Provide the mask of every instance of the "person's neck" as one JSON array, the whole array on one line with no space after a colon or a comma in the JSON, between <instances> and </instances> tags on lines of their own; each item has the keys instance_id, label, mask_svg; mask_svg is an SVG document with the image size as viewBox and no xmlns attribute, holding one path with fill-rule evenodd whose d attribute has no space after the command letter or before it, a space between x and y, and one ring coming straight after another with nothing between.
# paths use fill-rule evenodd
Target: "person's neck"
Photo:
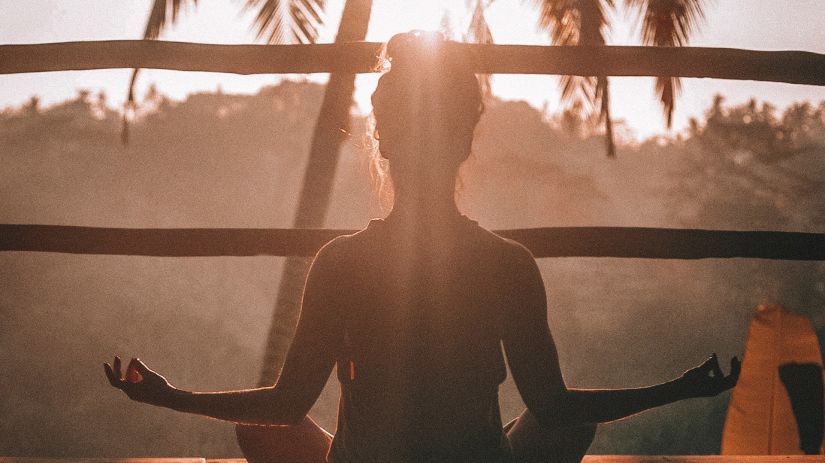
<instances>
[{"instance_id":1,"label":"person's neck","mask_svg":"<svg viewBox=\"0 0 825 463\"><path fill-rule=\"evenodd\" d=\"M406 193L402 190L395 193L393 208L387 218L411 229L434 228L441 228L438 226L455 223L462 216L455 203L452 190L439 192L419 190L415 192Z\"/></svg>"}]
</instances>

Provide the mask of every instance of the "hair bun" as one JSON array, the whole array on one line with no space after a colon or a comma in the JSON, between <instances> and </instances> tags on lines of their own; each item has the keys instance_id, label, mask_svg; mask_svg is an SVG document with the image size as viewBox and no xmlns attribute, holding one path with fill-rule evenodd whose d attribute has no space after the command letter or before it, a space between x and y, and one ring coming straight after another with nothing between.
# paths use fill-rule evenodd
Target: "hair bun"
<instances>
[{"instance_id":1,"label":"hair bun","mask_svg":"<svg viewBox=\"0 0 825 463\"><path fill-rule=\"evenodd\" d=\"M397 34L390 39L386 46L386 55L391 64L390 70L409 69L413 66L419 67L425 62L432 62L440 59L444 59L446 39L442 32L414 30L406 33Z\"/></svg>"},{"instance_id":2,"label":"hair bun","mask_svg":"<svg viewBox=\"0 0 825 463\"><path fill-rule=\"evenodd\" d=\"M385 56L390 62L389 71L382 75L371 98L376 122L376 130L381 140L379 149L385 158L400 145L392 145L400 140L418 140L412 144L422 145L447 134L459 145L446 150L455 154L454 162L459 163L465 159L470 152L473 130L479 120L483 107L481 91L466 50L447 40L442 34L435 32L412 31L393 36L386 45Z\"/></svg>"}]
</instances>

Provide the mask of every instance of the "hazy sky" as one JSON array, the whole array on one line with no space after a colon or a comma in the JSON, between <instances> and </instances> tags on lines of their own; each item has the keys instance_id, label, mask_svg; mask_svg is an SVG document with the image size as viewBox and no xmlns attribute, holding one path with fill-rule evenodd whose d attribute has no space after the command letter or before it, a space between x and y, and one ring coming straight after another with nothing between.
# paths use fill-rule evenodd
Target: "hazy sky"
<instances>
[{"instance_id":1,"label":"hazy sky","mask_svg":"<svg viewBox=\"0 0 825 463\"><path fill-rule=\"evenodd\" d=\"M793 49L825 53L825 0L708 0L707 18L693 38L692 45L774 50ZM0 44L35 43L80 40L133 39L141 37L151 0L0 0ZM0 107L20 104L37 93L47 104L70 97L80 88L105 91L112 106L123 103L130 70L101 70L0 76ZM683 128L690 117L700 115L709 105L715 93L722 93L731 102L743 102L753 97L771 102L780 107L799 100L825 101L825 87L699 79L685 79L675 115L675 129ZM198 11L189 11L178 25L162 37L171 40L223 43L251 43L255 37L249 30L252 15L240 13L243 0L200 0ZM384 41L394 33L414 29L437 29L446 8L457 32L465 29L468 18L464 0L440 1L430 0L388 1L376 0L368 40ZM252 76L148 70L140 76L138 96L153 82L164 93L179 99L191 92L220 88L228 92L255 92L260 86L277 82L277 75ZM612 109L615 119L623 119L638 137L664 132L664 122L653 92L653 80L648 78L612 78ZM547 35L536 31L532 1L495 0L486 13L497 43L547 44ZM494 92L505 99L524 99L536 106L554 111L559 105L555 78L536 76L497 76L494 81ZM634 21L620 9L609 37L610 44L638 44ZM369 110L368 98L377 76L360 76L357 99L361 110ZM332 41L342 1L329 0L328 26L322 35L322 41ZM325 76L311 76L312 80L323 80Z\"/></svg>"}]
</instances>

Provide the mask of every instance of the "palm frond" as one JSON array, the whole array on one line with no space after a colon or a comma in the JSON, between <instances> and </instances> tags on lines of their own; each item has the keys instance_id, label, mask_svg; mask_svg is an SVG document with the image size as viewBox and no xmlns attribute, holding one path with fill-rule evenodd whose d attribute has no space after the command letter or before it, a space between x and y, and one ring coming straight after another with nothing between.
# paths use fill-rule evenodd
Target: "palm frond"
<instances>
[{"instance_id":1,"label":"palm frond","mask_svg":"<svg viewBox=\"0 0 825 463\"><path fill-rule=\"evenodd\" d=\"M182 9L189 4L196 8L198 0L154 0L143 35L144 40L154 40L158 39L164 28L169 24L174 24L177 20ZM126 102L124 104L124 112L122 124L121 138L122 144L128 144L129 138L129 119L135 110L134 88L136 83L140 68L135 68L132 73L129 84Z\"/></svg>"},{"instance_id":2,"label":"palm frond","mask_svg":"<svg viewBox=\"0 0 825 463\"><path fill-rule=\"evenodd\" d=\"M687 45L691 34L704 17L704 0L627 0L627 7L638 10L641 21L642 43L649 46L670 47ZM679 78L670 76L662 76L657 78L656 85L656 92L663 106L668 128L672 127L672 119L676 97L681 88Z\"/></svg>"},{"instance_id":3,"label":"palm frond","mask_svg":"<svg viewBox=\"0 0 825 463\"><path fill-rule=\"evenodd\" d=\"M149 40L156 40L168 23L174 24L177 20L181 9L188 4L196 7L199 0L154 0L147 23L144 34L144 39Z\"/></svg>"},{"instance_id":4,"label":"palm frond","mask_svg":"<svg viewBox=\"0 0 825 463\"><path fill-rule=\"evenodd\" d=\"M244 10L257 8L257 13L253 24L256 29L256 38L265 40L268 43L281 43L285 42L284 21L285 16L281 10L282 4L281 0L247 0Z\"/></svg>"},{"instance_id":5,"label":"palm frond","mask_svg":"<svg viewBox=\"0 0 825 463\"><path fill-rule=\"evenodd\" d=\"M606 15L606 10L615 8L614 0L534 0L533 2L539 9L539 27L549 32L552 45L601 45L605 44L604 33L608 26Z\"/></svg>"},{"instance_id":6,"label":"palm frond","mask_svg":"<svg viewBox=\"0 0 825 463\"><path fill-rule=\"evenodd\" d=\"M605 33L608 28L606 12L615 8L614 0L533 0L539 10L539 27L549 32L552 44L564 46L596 46L606 44ZM615 144L613 138L612 121L609 109L609 84L606 76L589 77L585 76L560 76L561 100L567 105L580 104L593 110L599 109L599 119L605 123L605 132L608 157L615 156Z\"/></svg>"},{"instance_id":7,"label":"palm frond","mask_svg":"<svg viewBox=\"0 0 825 463\"><path fill-rule=\"evenodd\" d=\"M256 9L257 13L254 21L254 25L258 39L262 39L269 43L285 43L289 42L305 44L317 42L319 31L325 20L324 12L327 0L246 0L244 10Z\"/></svg>"},{"instance_id":8,"label":"palm frond","mask_svg":"<svg viewBox=\"0 0 825 463\"><path fill-rule=\"evenodd\" d=\"M468 30L464 37L466 42L485 44L490 44L494 43L492 33L486 20L484 14L485 7L484 0L476 0ZM491 93L491 74L480 74L478 76L483 98L487 98Z\"/></svg>"},{"instance_id":9,"label":"palm frond","mask_svg":"<svg viewBox=\"0 0 825 463\"><path fill-rule=\"evenodd\" d=\"M656 78L655 91L662 105L666 121L667 129L671 128L676 97L681 93L681 80L677 77L673 77L661 76Z\"/></svg>"}]
</instances>

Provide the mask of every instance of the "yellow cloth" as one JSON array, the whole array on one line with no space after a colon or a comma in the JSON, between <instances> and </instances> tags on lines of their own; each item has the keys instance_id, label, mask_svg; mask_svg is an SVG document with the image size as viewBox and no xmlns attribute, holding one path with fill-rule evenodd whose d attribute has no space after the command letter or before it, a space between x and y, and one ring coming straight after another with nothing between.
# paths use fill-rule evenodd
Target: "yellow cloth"
<instances>
[{"instance_id":1,"label":"yellow cloth","mask_svg":"<svg viewBox=\"0 0 825 463\"><path fill-rule=\"evenodd\" d=\"M721 453L725 455L756 455L801 454L798 431L788 394L779 376L778 369L780 365L793 362L823 364L818 341L810 320L804 316L790 313L778 305L758 305L749 328L740 378L732 394L724 428Z\"/></svg>"}]
</instances>

